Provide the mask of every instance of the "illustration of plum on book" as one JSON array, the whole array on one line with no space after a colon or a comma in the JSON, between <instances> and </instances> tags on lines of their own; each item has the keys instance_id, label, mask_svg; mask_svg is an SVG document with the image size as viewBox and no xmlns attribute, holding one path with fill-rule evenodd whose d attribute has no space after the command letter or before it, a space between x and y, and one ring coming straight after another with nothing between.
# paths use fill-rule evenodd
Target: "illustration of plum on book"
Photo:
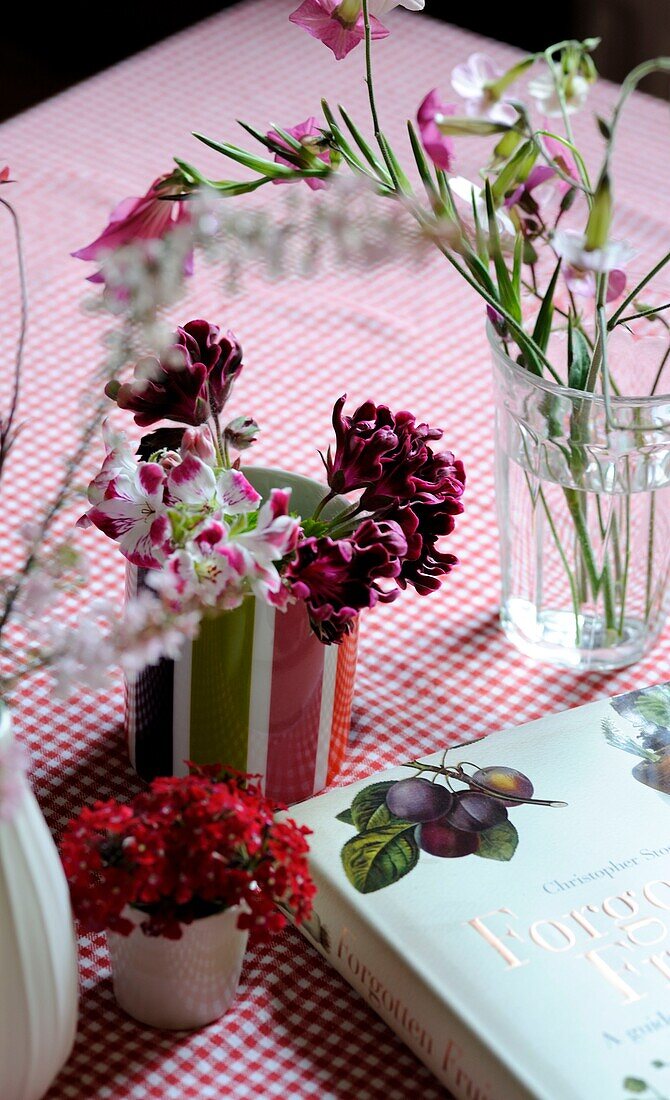
<instances>
[{"instance_id":1,"label":"illustration of plum on book","mask_svg":"<svg viewBox=\"0 0 670 1100\"><path fill-rule=\"evenodd\" d=\"M421 852L441 858L457 858L473 855L496 861L511 861L519 842L519 833L509 817L509 811L521 806L564 807L566 802L535 798L533 784L526 775L510 767L492 766L479 769L465 761L453 766L445 765L446 750L441 765L433 765L414 761L404 765L417 773L404 779L373 783L356 793L350 808L337 815L337 819L356 828L358 832L344 844L341 853L343 868L351 884L362 894L371 893L392 885L410 872L418 863Z\"/></svg>"},{"instance_id":2,"label":"illustration of plum on book","mask_svg":"<svg viewBox=\"0 0 670 1100\"><path fill-rule=\"evenodd\" d=\"M608 719L603 720L602 727L608 744L640 758L639 762L632 769L632 775L639 782L665 795L670 795L670 685L666 684L632 692L613 698L610 704L616 715L627 724L625 732L614 722Z\"/></svg>"}]
</instances>

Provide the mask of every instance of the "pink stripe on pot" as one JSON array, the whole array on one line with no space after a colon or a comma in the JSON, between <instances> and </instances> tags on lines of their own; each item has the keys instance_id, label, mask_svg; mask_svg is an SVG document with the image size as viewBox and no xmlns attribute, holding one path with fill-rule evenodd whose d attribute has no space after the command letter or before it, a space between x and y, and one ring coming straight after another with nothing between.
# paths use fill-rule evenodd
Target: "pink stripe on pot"
<instances>
[{"instance_id":1,"label":"pink stripe on pot","mask_svg":"<svg viewBox=\"0 0 670 1100\"><path fill-rule=\"evenodd\" d=\"M266 791L271 798L287 803L303 800L314 792L321 709L322 686L324 665L324 647L311 631L304 603L299 600L288 607L287 611L276 615L269 722L266 782Z\"/></svg>"}]
</instances>

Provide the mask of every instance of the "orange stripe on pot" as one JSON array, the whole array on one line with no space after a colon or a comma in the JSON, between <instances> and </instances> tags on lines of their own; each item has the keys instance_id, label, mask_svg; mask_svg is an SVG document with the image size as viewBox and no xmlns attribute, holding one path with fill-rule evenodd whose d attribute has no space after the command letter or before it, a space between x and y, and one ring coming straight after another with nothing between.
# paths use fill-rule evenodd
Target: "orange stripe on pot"
<instances>
[{"instance_id":1,"label":"orange stripe on pot","mask_svg":"<svg viewBox=\"0 0 670 1100\"><path fill-rule=\"evenodd\" d=\"M350 727L355 678L358 644L359 620L357 617L353 631L347 635L339 647L335 689L327 781L330 782L339 772L344 761Z\"/></svg>"}]
</instances>

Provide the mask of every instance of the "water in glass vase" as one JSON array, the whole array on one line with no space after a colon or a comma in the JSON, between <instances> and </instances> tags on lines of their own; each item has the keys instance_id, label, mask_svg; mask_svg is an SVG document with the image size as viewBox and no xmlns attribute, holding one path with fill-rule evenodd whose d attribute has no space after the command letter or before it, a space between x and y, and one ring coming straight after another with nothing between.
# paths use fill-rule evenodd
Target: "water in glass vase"
<instances>
[{"instance_id":1,"label":"water in glass vase","mask_svg":"<svg viewBox=\"0 0 670 1100\"><path fill-rule=\"evenodd\" d=\"M501 531L502 594L501 621L506 635L523 653L580 670L606 670L621 667L639 660L656 639L663 625L670 554L670 479L654 491L604 493L568 488L541 478L500 449L498 478L499 508L509 521Z\"/></svg>"}]
</instances>

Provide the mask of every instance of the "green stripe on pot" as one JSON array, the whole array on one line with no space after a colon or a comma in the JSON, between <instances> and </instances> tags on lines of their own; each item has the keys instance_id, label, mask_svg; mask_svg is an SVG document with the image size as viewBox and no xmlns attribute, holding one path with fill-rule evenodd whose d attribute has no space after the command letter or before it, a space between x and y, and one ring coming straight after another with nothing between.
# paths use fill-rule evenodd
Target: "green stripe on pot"
<instances>
[{"instance_id":1,"label":"green stripe on pot","mask_svg":"<svg viewBox=\"0 0 670 1100\"><path fill-rule=\"evenodd\" d=\"M241 606L220 616L202 621L199 636L192 649L190 729L190 754L193 761L200 764L215 763L227 764L244 771L247 765L249 719L255 608L255 600L247 597Z\"/></svg>"}]
</instances>

